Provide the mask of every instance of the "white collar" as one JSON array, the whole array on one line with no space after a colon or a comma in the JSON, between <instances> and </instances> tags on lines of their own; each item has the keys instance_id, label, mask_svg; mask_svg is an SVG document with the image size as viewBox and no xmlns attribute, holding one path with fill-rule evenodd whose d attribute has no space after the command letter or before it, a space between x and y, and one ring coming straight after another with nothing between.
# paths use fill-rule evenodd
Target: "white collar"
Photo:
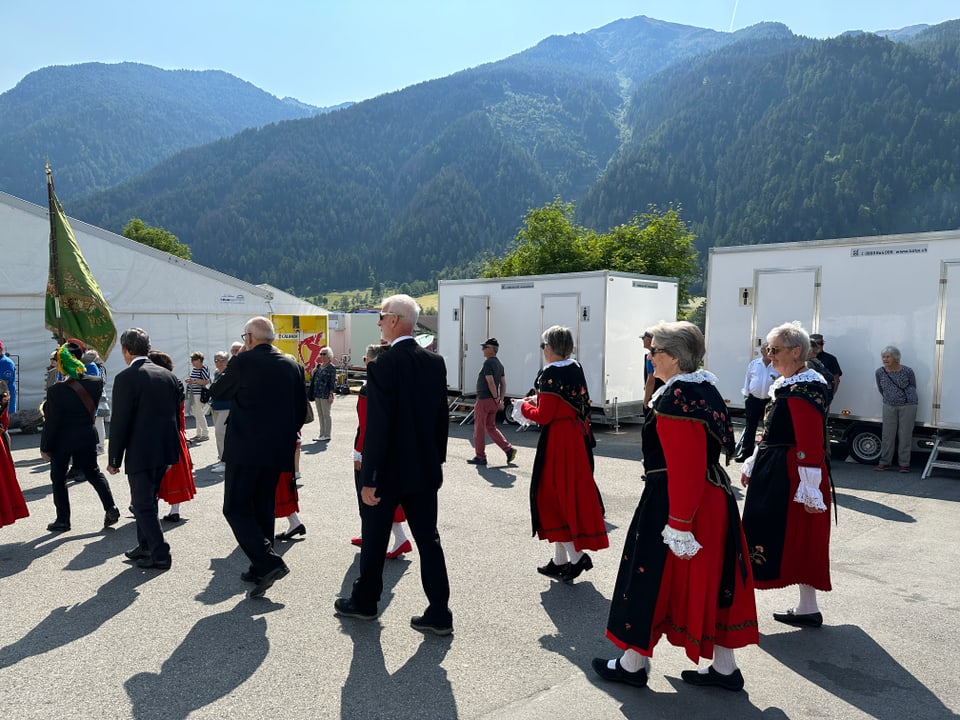
<instances>
[{"instance_id":1,"label":"white collar","mask_svg":"<svg viewBox=\"0 0 960 720\"><path fill-rule=\"evenodd\" d=\"M711 372L704 369L699 369L691 373L683 373L675 375L670 378L652 395L650 403L652 407L653 402L661 396L670 386L676 382L686 382L699 383L706 382L712 385L716 385L717 381L717 377Z\"/></svg>"},{"instance_id":2,"label":"white collar","mask_svg":"<svg viewBox=\"0 0 960 720\"><path fill-rule=\"evenodd\" d=\"M575 363L574 359L567 358L567 359L551 362L544 366L544 369L551 367L564 367Z\"/></svg>"},{"instance_id":3,"label":"white collar","mask_svg":"<svg viewBox=\"0 0 960 720\"><path fill-rule=\"evenodd\" d=\"M390 344L392 348L394 346L398 343L406 340L410 340L415 339L410 335L404 335L394 339Z\"/></svg>"},{"instance_id":4,"label":"white collar","mask_svg":"<svg viewBox=\"0 0 960 720\"><path fill-rule=\"evenodd\" d=\"M819 382L825 385L827 384L823 376L814 370L808 368L803 371L788 377L781 376L774 381L771 386L769 392L770 397L773 398L777 389L786 385L790 385L802 382Z\"/></svg>"}]
</instances>

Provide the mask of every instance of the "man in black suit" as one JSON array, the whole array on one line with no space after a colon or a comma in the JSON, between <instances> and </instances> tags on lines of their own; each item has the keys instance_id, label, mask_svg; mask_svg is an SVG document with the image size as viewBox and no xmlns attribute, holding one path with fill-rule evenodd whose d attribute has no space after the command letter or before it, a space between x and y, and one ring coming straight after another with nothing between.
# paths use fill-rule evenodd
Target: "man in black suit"
<instances>
[{"instance_id":1,"label":"man in black suit","mask_svg":"<svg viewBox=\"0 0 960 720\"><path fill-rule=\"evenodd\" d=\"M335 600L335 615L370 620L376 618L383 585L382 574L395 508L401 504L416 543L421 563L421 580L429 604L423 615L411 618L412 628L444 636L453 632L452 614L448 606L449 582L437 526L438 496L446 453L449 416L446 394L446 370L442 357L419 346L412 336L421 308L408 295L396 295L383 300L379 323L383 338L393 346L367 365L367 422L360 476L362 507L362 538L359 578L354 582L351 597Z\"/></svg>"},{"instance_id":2,"label":"man in black suit","mask_svg":"<svg viewBox=\"0 0 960 720\"><path fill-rule=\"evenodd\" d=\"M105 512L104 528L118 523L120 515L106 479L97 464L97 446L99 439L95 425L96 409L103 391L102 378L88 376L82 361L83 350L76 343L66 343L55 353L60 372L66 381L55 383L48 389L44 409L44 420L40 443L41 456L49 461L56 520L47 526L48 531L57 532L71 530L71 510L66 482L68 468L73 457L74 466L97 492Z\"/></svg>"},{"instance_id":3,"label":"man in black suit","mask_svg":"<svg viewBox=\"0 0 960 720\"><path fill-rule=\"evenodd\" d=\"M139 567L165 570L171 567L170 546L165 542L158 515L157 496L162 479L167 469L179 460L180 449L178 419L184 388L180 380L170 371L152 362L147 356L150 349L149 335L141 328L132 328L121 334L120 343L123 357L128 366L115 377L108 449L108 473L117 474L122 463L130 484L132 506L137 526L138 545L124 554Z\"/></svg>"},{"instance_id":4,"label":"man in black suit","mask_svg":"<svg viewBox=\"0 0 960 720\"><path fill-rule=\"evenodd\" d=\"M254 317L247 322L243 336L245 349L231 359L210 391L212 400L231 400L232 406L227 423L222 460L225 464L224 499L223 512L241 548L252 563L240 578L255 584L247 596L260 597L278 580L288 574L289 569L273 549L275 498L280 472L294 470L297 435L306 417L307 403L303 368L290 356L271 346L276 334L273 325L266 317Z\"/></svg>"}]
</instances>

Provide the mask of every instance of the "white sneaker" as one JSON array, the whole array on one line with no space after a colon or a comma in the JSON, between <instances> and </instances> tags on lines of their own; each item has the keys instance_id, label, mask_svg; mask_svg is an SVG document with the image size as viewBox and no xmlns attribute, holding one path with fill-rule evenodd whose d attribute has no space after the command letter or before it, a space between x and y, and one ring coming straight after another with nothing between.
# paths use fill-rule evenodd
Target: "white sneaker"
<instances>
[{"instance_id":1,"label":"white sneaker","mask_svg":"<svg viewBox=\"0 0 960 720\"><path fill-rule=\"evenodd\" d=\"M320 436L315 439L318 441L329 441L331 437L327 436Z\"/></svg>"},{"instance_id":2,"label":"white sneaker","mask_svg":"<svg viewBox=\"0 0 960 720\"><path fill-rule=\"evenodd\" d=\"M219 461L210 468L211 472L219 474L225 472L225 464Z\"/></svg>"}]
</instances>

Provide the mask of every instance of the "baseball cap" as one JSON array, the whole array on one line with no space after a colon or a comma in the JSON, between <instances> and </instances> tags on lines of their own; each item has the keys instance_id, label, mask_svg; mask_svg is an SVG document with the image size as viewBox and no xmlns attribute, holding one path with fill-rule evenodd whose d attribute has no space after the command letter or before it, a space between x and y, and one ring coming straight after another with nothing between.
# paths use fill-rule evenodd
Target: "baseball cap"
<instances>
[{"instance_id":1,"label":"baseball cap","mask_svg":"<svg viewBox=\"0 0 960 720\"><path fill-rule=\"evenodd\" d=\"M499 348L499 343L497 339L492 337L486 340L482 345L482 347L488 347Z\"/></svg>"}]
</instances>

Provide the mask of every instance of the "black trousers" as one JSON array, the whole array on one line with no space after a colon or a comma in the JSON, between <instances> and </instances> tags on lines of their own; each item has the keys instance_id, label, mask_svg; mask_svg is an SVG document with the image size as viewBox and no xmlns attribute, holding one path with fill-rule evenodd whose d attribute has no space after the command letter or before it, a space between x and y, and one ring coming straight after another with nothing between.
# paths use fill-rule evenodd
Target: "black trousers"
<instances>
[{"instance_id":1,"label":"black trousers","mask_svg":"<svg viewBox=\"0 0 960 720\"><path fill-rule=\"evenodd\" d=\"M105 511L114 507L115 503L106 478L99 468L97 462L96 446L92 445L82 450L50 453L50 473L57 521L70 523L71 511L68 491L66 484L66 477L72 457L74 465L81 471L88 482L96 490Z\"/></svg>"},{"instance_id":2,"label":"black trousers","mask_svg":"<svg viewBox=\"0 0 960 720\"><path fill-rule=\"evenodd\" d=\"M165 542L158 515L158 494L161 482L168 466L159 466L128 474L131 496L131 504L136 522L138 543L140 548L147 551L154 561L164 561L170 558L170 546Z\"/></svg>"},{"instance_id":3,"label":"black trousers","mask_svg":"<svg viewBox=\"0 0 960 720\"><path fill-rule=\"evenodd\" d=\"M749 456L754 453L756 436L759 424L763 418L764 412L766 407L769 402L769 398L761 399L749 394L745 400L745 428L739 442L739 447L738 456Z\"/></svg>"},{"instance_id":4,"label":"black trousers","mask_svg":"<svg viewBox=\"0 0 960 720\"><path fill-rule=\"evenodd\" d=\"M225 469L223 513L239 545L251 562L250 569L255 575L262 576L284 564L282 558L273 551L276 491L281 469L277 467L267 467L227 463Z\"/></svg>"},{"instance_id":5,"label":"black trousers","mask_svg":"<svg viewBox=\"0 0 960 720\"><path fill-rule=\"evenodd\" d=\"M429 604L423 617L436 622L448 622L453 620L448 605L450 590L445 560L437 527L438 505L436 491L385 498L376 506L363 505L361 511L363 540L359 562L360 575L353 585L352 598L357 605L366 610L375 609L383 591L383 569L395 511L398 504L402 505L419 554L422 585Z\"/></svg>"}]
</instances>

